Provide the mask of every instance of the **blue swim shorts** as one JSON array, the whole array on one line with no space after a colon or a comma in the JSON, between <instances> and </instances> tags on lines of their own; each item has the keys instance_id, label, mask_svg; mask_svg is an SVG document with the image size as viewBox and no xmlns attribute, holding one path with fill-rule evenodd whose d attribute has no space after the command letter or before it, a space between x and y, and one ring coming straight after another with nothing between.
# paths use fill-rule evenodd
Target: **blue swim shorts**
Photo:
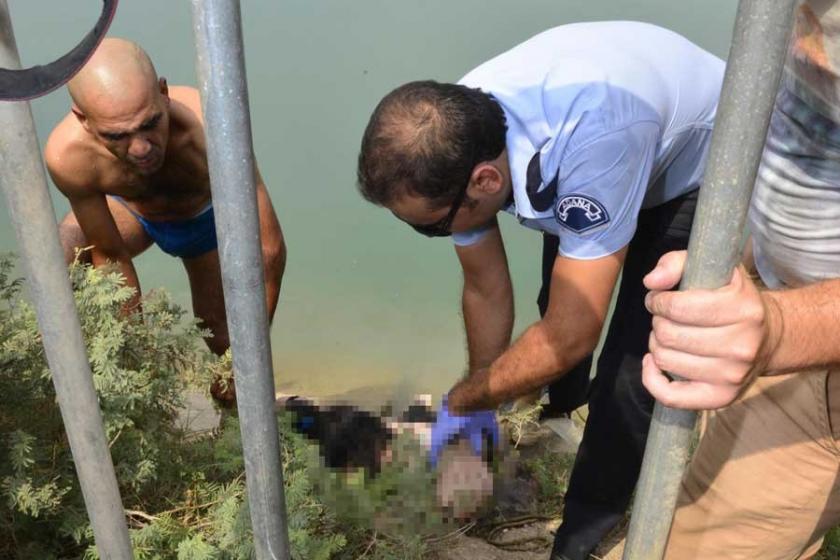
<instances>
[{"instance_id":1,"label":"blue swim shorts","mask_svg":"<svg viewBox=\"0 0 840 560\"><path fill-rule=\"evenodd\" d=\"M156 244L166 253L176 257L185 258L197 257L217 248L217 239L214 221L214 212L211 202L195 216L184 220L163 221L159 220L149 220L129 207L125 200L118 196L111 196L126 207L141 224L146 232Z\"/></svg>"}]
</instances>

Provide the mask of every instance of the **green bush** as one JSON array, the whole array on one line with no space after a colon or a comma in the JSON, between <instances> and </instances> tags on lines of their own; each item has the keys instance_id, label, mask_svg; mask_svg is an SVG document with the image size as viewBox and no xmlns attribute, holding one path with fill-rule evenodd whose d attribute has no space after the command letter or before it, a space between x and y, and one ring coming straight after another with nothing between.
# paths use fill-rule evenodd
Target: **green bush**
<instances>
[{"instance_id":1,"label":"green bush","mask_svg":"<svg viewBox=\"0 0 840 560\"><path fill-rule=\"evenodd\" d=\"M840 560L840 527L835 527L826 534L823 544L819 553L815 556L814 560Z\"/></svg>"},{"instance_id":2,"label":"green bush","mask_svg":"<svg viewBox=\"0 0 840 560\"><path fill-rule=\"evenodd\" d=\"M200 329L164 292L153 292L144 297L142 314L123 314L120 310L133 293L116 272L73 264L70 273L80 318L136 556L141 559L248 558L253 556L237 420L229 417L214 437L192 438L176 420L188 387L206 388L213 377L229 368L229 358L219 359L205 350ZM4 400L0 412L0 558L97 558L96 550L56 400L33 309L21 296L21 282L11 278L11 259L0 259L0 392ZM294 435L282 438L290 532L294 558L310 560L326 559L345 546L346 540L312 491L305 462L306 444Z\"/></svg>"}]
</instances>

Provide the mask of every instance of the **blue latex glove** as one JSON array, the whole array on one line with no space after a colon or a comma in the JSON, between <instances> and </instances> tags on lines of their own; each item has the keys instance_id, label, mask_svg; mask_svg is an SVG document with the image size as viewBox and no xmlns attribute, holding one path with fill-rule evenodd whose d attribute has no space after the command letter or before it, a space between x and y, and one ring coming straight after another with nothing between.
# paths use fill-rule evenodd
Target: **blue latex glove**
<instances>
[{"instance_id":1,"label":"blue latex glove","mask_svg":"<svg viewBox=\"0 0 840 560\"><path fill-rule=\"evenodd\" d=\"M432 466L436 466L444 448L458 436L468 439L473 452L480 456L483 454L485 444L489 436L493 448L497 445L499 440L499 431L494 411L481 411L458 415L451 414L448 409L448 396L444 395L441 408L437 413L437 419L432 428L431 437L430 460Z\"/></svg>"}]
</instances>

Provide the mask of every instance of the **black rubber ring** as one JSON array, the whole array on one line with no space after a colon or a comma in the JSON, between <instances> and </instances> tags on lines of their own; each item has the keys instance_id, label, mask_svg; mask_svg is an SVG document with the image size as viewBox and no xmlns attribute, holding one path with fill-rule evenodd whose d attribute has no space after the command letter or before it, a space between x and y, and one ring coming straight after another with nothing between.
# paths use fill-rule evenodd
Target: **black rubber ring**
<instances>
[{"instance_id":1,"label":"black rubber ring","mask_svg":"<svg viewBox=\"0 0 840 560\"><path fill-rule=\"evenodd\" d=\"M76 47L55 61L45 65L37 65L30 68L14 70L0 68L0 100L9 101L16 101L27 100L42 96L60 87L72 78L86 63L105 36L115 14L118 0L103 0L103 7L102 12L95 26Z\"/></svg>"}]
</instances>

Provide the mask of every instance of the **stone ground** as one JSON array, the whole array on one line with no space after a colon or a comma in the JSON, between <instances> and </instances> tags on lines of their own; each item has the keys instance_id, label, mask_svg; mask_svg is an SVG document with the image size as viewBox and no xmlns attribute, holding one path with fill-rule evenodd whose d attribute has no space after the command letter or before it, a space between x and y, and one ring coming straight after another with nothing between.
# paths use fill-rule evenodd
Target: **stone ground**
<instances>
[{"instance_id":1,"label":"stone ground","mask_svg":"<svg viewBox=\"0 0 840 560\"><path fill-rule=\"evenodd\" d=\"M515 551L502 549L488 543L484 539L466 536L460 536L448 543L446 551L438 552L436 559L442 560L547 560L550 552L550 546L546 546L536 551ZM553 522L537 524L521 529L513 529L505 534L505 539L513 540L526 538L545 537L551 542L554 531L559 524L559 520ZM605 545L590 558L593 560L620 560L623 552L623 540L619 537L616 542Z\"/></svg>"},{"instance_id":2,"label":"stone ground","mask_svg":"<svg viewBox=\"0 0 840 560\"><path fill-rule=\"evenodd\" d=\"M220 419L220 415L218 411L212 404L209 398L202 393L196 391L187 393L186 398L186 407L180 413L179 423L183 426L187 427L191 433L198 435L209 433L218 427Z\"/></svg>"}]
</instances>

